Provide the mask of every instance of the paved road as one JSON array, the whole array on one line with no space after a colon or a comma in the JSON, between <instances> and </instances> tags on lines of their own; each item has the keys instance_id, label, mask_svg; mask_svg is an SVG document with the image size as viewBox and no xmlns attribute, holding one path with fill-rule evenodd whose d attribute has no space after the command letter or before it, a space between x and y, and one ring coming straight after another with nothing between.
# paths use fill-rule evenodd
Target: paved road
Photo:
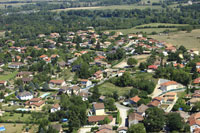
<instances>
[{"instance_id":1,"label":"paved road","mask_svg":"<svg viewBox=\"0 0 200 133\"><path fill-rule=\"evenodd\" d=\"M122 118L122 121L120 125L119 126L119 127L126 126L126 124L127 112L130 108L129 107L125 107L125 106L118 104L120 103L115 103L116 106L120 113L120 117Z\"/></svg>"}]
</instances>

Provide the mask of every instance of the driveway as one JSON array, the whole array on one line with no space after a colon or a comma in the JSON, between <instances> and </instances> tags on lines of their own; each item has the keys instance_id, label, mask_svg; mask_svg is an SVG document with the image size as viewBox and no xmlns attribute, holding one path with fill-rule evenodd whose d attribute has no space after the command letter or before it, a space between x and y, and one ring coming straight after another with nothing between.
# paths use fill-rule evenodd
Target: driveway
<instances>
[{"instance_id":1,"label":"driveway","mask_svg":"<svg viewBox=\"0 0 200 133\"><path fill-rule=\"evenodd\" d=\"M90 127L86 128L87 127L83 127L79 129L78 133L86 133L91 131L91 128Z\"/></svg>"},{"instance_id":2,"label":"driveway","mask_svg":"<svg viewBox=\"0 0 200 133\"><path fill-rule=\"evenodd\" d=\"M130 108L129 107L125 107L125 106L118 104L120 103L115 103L116 106L120 113L120 116L122 120L121 125L120 123L119 127L126 126L127 112Z\"/></svg>"}]
</instances>

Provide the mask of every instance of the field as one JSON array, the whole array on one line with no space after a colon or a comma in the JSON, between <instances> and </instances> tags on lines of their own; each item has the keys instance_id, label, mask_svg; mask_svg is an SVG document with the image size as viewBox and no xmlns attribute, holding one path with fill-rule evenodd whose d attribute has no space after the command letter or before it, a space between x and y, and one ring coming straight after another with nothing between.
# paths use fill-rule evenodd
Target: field
<instances>
[{"instance_id":1,"label":"field","mask_svg":"<svg viewBox=\"0 0 200 133\"><path fill-rule=\"evenodd\" d=\"M16 124L6 123L2 123L0 124L4 126L6 130L5 133L22 133L23 131L24 128L25 130L26 126L25 124ZM36 133L37 131L37 127L35 124L34 126L32 125L31 124L29 132L32 133Z\"/></svg>"},{"instance_id":2,"label":"field","mask_svg":"<svg viewBox=\"0 0 200 133\"><path fill-rule=\"evenodd\" d=\"M182 31L178 32L170 33L167 35L152 35L148 37L151 37L160 41L164 41L168 43L170 43L176 46L178 46L182 45L189 49L195 48L199 50L200 50L200 29L196 29L198 30L194 30L190 33L185 32L187 31Z\"/></svg>"},{"instance_id":3,"label":"field","mask_svg":"<svg viewBox=\"0 0 200 133\"><path fill-rule=\"evenodd\" d=\"M114 84L107 82L105 83L100 86L99 87L99 92L103 95L109 95L113 94L113 92L117 91L117 92L120 96L125 94L129 93L129 90L133 87L119 87L114 85Z\"/></svg>"},{"instance_id":4,"label":"field","mask_svg":"<svg viewBox=\"0 0 200 133\"><path fill-rule=\"evenodd\" d=\"M6 81L15 77L18 72L16 71L14 72L12 72L8 74L0 74L0 80L6 80Z\"/></svg>"},{"instance_id":5,"label":"field","mask_svg":"<svg viewBox=\"0 0 200 133\"><path fill-rule=\"evenodd\" d=\"M1 120L4 120L13 122L18 121L25 122L30 120L31 116L31 114L24 114L23 118L21 113L13 113L11 116L11 113L7 112L5 112L1 118Z\"/></svg>"}]
</instances>

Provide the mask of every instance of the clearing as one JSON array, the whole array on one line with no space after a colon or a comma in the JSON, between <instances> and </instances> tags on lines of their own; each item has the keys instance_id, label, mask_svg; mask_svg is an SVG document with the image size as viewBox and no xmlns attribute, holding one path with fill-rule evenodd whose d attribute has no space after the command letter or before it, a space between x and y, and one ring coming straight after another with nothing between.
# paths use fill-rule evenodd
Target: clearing
<instances>
[{"instance_id":1,"label":"clearing","mask_svg":"<svg viewBox=\"0 0 200 133\"><path fill-rule=\"evenodd\" d=\"M6 73L4 74L0 74L0 80L6 80L6 81L11 79L15 77L18 72L16 71L12 72L11 72L7 74Z\"/></svg>"},{"instance_id":2,"label":"clearing","mask_svg":"<svg viewBox=\"0 0 200 133\"><path fill-rule=\"evenodd\" d=\"M1 123L2 126L3 124L6 130L5 133L22 133L26 127L29 127L30 131L29 129L29 132L34 133L38 132L37 131L37 126L36 125L32 125L26 126L26 124L19 124L5 123Z\"/></svg>"},{"instance_id":3,"label":"clearing","mask_svg":"<svg viewBox=\"0 0 200 133\"><path fill-rule=\"evenodd\" d=\"M138 64L141 62L147 61L145 60L151 55L134 55L136 56L132 56L128 58L135 58L137 61L138 59ZM128 67L127 63L128 57L127 59L125 59L121 62L118 64L112 67L115 68L125 68L127 65Z\"/></svg>"},{"instance_id":4,"label":"clearing","mask_svg":"<svg viewBox=\"0 0 200 133\"><path fill-rule=\"evenodd\" d=\"M132 88L133 87L120 87L116 86L113 84L109 82L105 82L105 83L99 86L98 89L99 87L99 92L103 95L112 95L116 90L118 94L120 96L127 94Z\"/></svg>"},{"instance_id":5,"label":"clearing","mask_svg":"<svg viewBox=\"0 0 200 133\"><path fill-rule=\"evenodd\" d=\"M191 49L195 48L199 50L200 50L200 29L195 29L197 30L192 30L192 32L188 33L186 31L182 31L166 34L154 35L148 36L151 37L160 41L164 41L168 43L170 43L176 46L178 46L182 45L189 49Z\"/></svg>"}]
</instances>

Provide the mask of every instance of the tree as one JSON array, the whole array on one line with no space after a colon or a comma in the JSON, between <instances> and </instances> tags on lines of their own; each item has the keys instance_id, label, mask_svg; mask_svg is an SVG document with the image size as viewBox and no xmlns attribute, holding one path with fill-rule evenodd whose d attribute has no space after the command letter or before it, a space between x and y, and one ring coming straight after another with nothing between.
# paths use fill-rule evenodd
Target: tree
<instances>
[{"instance_id":1,"label":"tree","mask_svg":"<svg viewBox=\"0 0 200 133\"><path fill-rule=\"evenodd\" d=\"M106 98L104 104L105 104L105 108L109 110L109 111L113 111L116 110L116 107L114 103L115 103L115 100L112 98Z\"/></svg>"},{"instance_id":2,"label":"tree","mask_svg":"<svg viewBox=\"0 0 200 133\"><path fill-rule=\"evenodd\" d=\"M96 85L93 89L92 94L91 98L90 96L91 102L97 102L99 99L100 95L101 95L97 86Z\"/></svg>"},{"instance_id":3,"label":"tree","mask_svg":"<svg viewBox=\"0 0 200 133\"><path fill-rule=\"evenodd\" d=\"M122 76L117 79L116 84L117 85L123 87L130 86L132 83L132 78L130 74L131 73L125 72Z\"/></svg>"},{"instance_id":4,"label":"tree","mask_svg":"<svg viewBox=\"0 0 200 133\"><path fill-rule=\"evenodd\" d=\"M196 102L193 107L192 110L192 112L196 112L200 111L200 102Z\"/></svg>"},{"instance_id":5,"label":"tree","mask_svg":"<svg viewBox=\"0 0 200 133\"><path fill-rule=\"evenodd\" d=\"M48 83L44 83L43 86L43 90L46 91L50 89Z\"/></svg>"},{"instance_id":6,"label":"tree","mask_svg":"<svg viewBox=\"0 0 200 133\"><path fill-rule=\"evenodd\" d=\"M165 119L164 115L164 111L156 107L152 107L154 108L150 108L146 110L146 116L144 120L144 124L146 128L147 131L150 132L159 132L164 127Z\"/></svg>"},{"instance_id":7,"label":"tree","mask_svg":"<svg viewBox=\"0 0 200 133\"><path fill-rule=\"evenodd\" d=\"M143 124L144 123L140 123L132 125L131 125L128 130L128 133L146 133L146 130Z\"/></svg>"},{"instance_id":8,"label":"tree","mask_svg":"<svg viewBox=\"0 0 200 133\"><path fill-rule=\"evenodd\" d=\"M135 65L139 62L134 58L129 58L127 62L128 65L131 66Z\"/></svg>"},{"instance_id":9,"label":"tree","mask_svg":"<svg viewBox=\"0 0 200 133\"><path fill-rule=\"evenodd\" d=\"M167 117L166 123L167 127L171 130L169 131L181 131L182 128L183 130L183 124L184 126L183 118L179 115L181 114L175 113L169 113L168 115L167 113L166 119Z\"/></svg>"}]
</instances>

